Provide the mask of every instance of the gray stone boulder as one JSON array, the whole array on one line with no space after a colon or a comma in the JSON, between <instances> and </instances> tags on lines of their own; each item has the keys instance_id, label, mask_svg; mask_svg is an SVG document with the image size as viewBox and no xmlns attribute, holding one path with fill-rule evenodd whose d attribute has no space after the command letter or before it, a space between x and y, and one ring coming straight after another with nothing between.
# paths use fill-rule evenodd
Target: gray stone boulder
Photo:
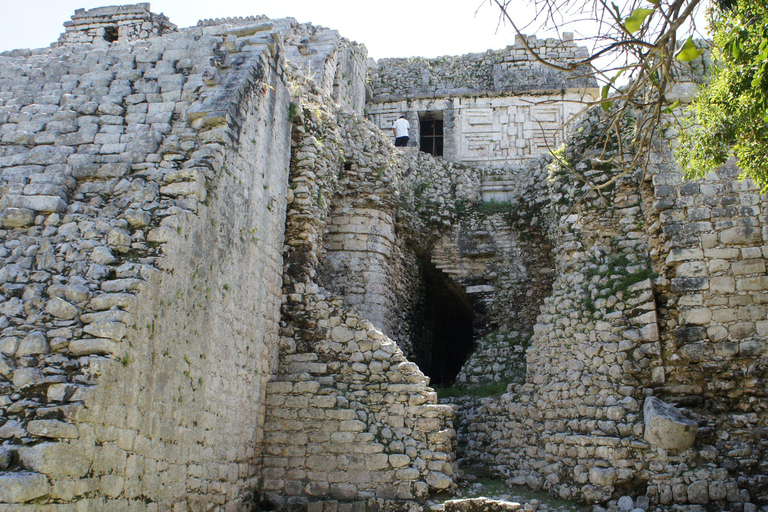
<instances>
[{"instance_id":1,"label":"gray stone boulder","mask_svg":"<svg viewBox=\"0 0 768 512\"><path fill-rule=\"evenodd\" d=\"M676 408L655 397L647 397L643 406L645 429L644 438L649 444L678 452L690 448L694 443L697 430L697 423L686 417Z\"/></svg>"}]
</instances>

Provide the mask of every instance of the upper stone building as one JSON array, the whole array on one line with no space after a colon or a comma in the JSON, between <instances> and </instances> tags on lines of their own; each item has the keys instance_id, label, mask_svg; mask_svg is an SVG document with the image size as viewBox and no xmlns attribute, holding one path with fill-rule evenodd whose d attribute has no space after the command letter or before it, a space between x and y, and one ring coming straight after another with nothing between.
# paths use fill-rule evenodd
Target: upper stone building
<instances>
[{"instance_id":1,"label":"upper stone building","mask_svg":"<svg viewBox=\"0 0 768 512\"><path fill-rule=\"evenodd\" d=\"M367 62L365 48L332 30L263 16L206 20L182 30L140 4L77 11L52 48L6 52L0 56L0 497L3 510L420 510L434 493L452 490L462 471L480 472L601 508L617 498L645 510L764 510L768 505L766 358L768 286L768 200L730 163L700 182L683 182L662 140L647 166L626 174L612 165L602 109L581 112L577 102L597 96L591 76L558 74L528 59L520 42L503 50L457 57ZM562 41L528 38L527 43L554 60L570 64L586 55L568 36ZM431 385L496 386L507 393L479 399L466 396L440 401ZM392 147L391 122L402 113L410 118L413 150Z\"/></svg>"},{"instance_id":2,"label":"upper stone building","mask_svg":"<svg viewBox=\"0 0 768 512\"><path fill-rule=\"evenodd\" d=\"M133 5L103 7L88 10L82 9L77 10L70 21L64 23L65 31L58 40L59 45L83 43L96 45L115 42L121 39L129 41L145 40L152 36L159 36L169 32L176 31L177 27L169 21L167 17L161 14L150 13L150 3L142 3Z\"/></svg>"},{"instance_id":3,"label":"upper stone building","mask_svg":"<svg viewBox=\"0 0 768 512\"><path fill-rule=\"evenodd\" d=\"M519 37L514 45L497 51L453 57L398 59L385 59L375 62L369 70L371 91L367 111L371 120L386 132L400 115L406 115L413 129L411 144L426 152L455 162L500 167L521 164L537 156L550 153L564 142L566 123L583 110L585 105L598 97L595 79L583 68L571 73L562 72L536 61L527 51ZM576 46L571 33L565 33L563 40L528 38L528 46L548 61L564 67L588 57L587 48Z\"/></svg>"}]
</instances>

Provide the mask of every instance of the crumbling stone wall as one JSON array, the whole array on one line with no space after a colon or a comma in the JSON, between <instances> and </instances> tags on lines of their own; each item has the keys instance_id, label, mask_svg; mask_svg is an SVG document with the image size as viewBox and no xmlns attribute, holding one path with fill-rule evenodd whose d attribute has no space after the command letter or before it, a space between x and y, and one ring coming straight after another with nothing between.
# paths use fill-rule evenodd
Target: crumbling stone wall
<instances>
[{"instance_id":1,"label":"crumbling stone wall","mask_svg":"<svg viewBox=\"0 0 768 512\"><path fill-rule=\"evenodd\" d=\"M451 57L396 59L382 59L373 63L369 71L371 83L372 98L374 102L389 102L404 99L414 99L436 97L478 96L487 94L540 92L573 88L582 89L595 86L594 79L585 72L574 75L549 68L538 62L528 53L521 38L517 37L514 45L502 50ZM525 36L528 46L549 61L564 65L568 65L588 57L588 49L575 44L572 34L566 33L561 41L553 38L539 40L536 36Z\"/></svg>"},{"instance_id":2,"label":"crumbling stone wall","mask_svg":"<svg viewBox=\"0 0 768 512\"><path fill-rule=\"evenodd\" d=\"M461 465L483 466L508 477L509 481L592 502L629 494L661 508L706 506L718 510L752 510L764 501L762 460L764 420L760 384L765 377L761 362L765 340L759 334L762 298L762 221L754 215L765 201L748 182L737 184L735 168L727 166L701 183L684 183L670 164L669 154L658 153L654 165L617 181L602 203L594 198L573 203L584 191L570 185L572 172L599 184L616 172L604 166L604 155L590 153L601 127L598 114L593 114L560 157L570 165L555 168L550 188L550 232L557 268L552 295L544 301L528 353L526 383L511 386L502 397L460 401L458 428ZM649 416L641 411L649 396L657 396L685 408L689 423L699 426L692 448L670 438L661 443L649 434Z\"/></svg>"},{"instance_id":3,"label":"crumbling stone wall","mask_svg":"<svg viewBox=\"0 0 768 512\"><path fill-rule=\"evenodd\" d=\"M595 196L584 182L604 183L619 174L600 153L603 113L591 112L548 173L535 155L561 141L557 129L577 111L543 101L576 98L592 85L545 73L522 53L521 42L500 52L449 59L380 62L372 72L373 94L367 108L373 123L362 119L364 49L330 30L260 17L206 21L180 32L142 5L77 12L57 48L9 52L0 57L0 497L9 509L248 508L259 495L280 506L316 509L406 507L433 491L451 489L456 474L454 410L438 403L427 377L409 358L422 351L419 327L427 267L475 300L476 348L457 379L471 385L520 378L522 347L528 345L525 378L499 397L457 400L460 462L565 497L600 503L626 493L661 509L754 511L766 498L766 200L729 165L699 183L683 183L662 147L649 168L624 176ZM394 150L387 141L393 116L407 109L417 138L418 113L441 113L445 124L446 162L418 152ZM527 41L553 58L572 61L583 56L572 41L536 41ZM682 428L680 438L665 439L650 416L666 409ZM459 160L500 167L480 170ZM121 25L116 42L106 26Z\"/></svg>"},{"instance_id":4,"label":"crumbling stone wall","mask_svg":"<svg viewBox=\"0 0 768 512\"><path fill-rule=\"evenodd\" d=\"M740 170L731 161L701 182L683 182L678 170L668 168L668 155L661 153L648 171L649 186L644 196L644 205L648 214L647 231L655 267L660 275L656 281L658 298L663 367L654 383L654 394L691 410L699 426L696 446L678 455L656 448L649 456L662 469L651 480L648 491L653 500L665 504L684 502L709 506L733 507L732 502L765 504L768 500L766 481L766 372L766 261L765 242L767 233L764 213L768 200L749 180L737 181ZM698 459L708 461L707 466L693 462Z\"/></svg>"},{"instance_id":5,"label":"crumbling stone wall","mask_svg":"<svg viewBox=\"0 0 768 512\"><path fill-rule=\"evenodd\" d=\"M100 44L105 45L119 39L132 41L146 39L152 36L159 36L177 29L176 25L172 24L167 17L162 14L151 13L149 2L132 5L101 7L87 10L79 8L68 22L64 22L65 32L60 35L58 45L77 44Z\"/></svg>"},{"instance_id":6,"label":"crumbling stone wall","mask_svg":"<svg viewBox=\"0 0 768 512\"><path fill-rule=\"evenodd\" d=\"M432 59L382 59L369 68L372 93L366 110L371 120L387 133L391 133L393 122L404 113L411 125L409 145L419 147L420 115L436 115L443 121L444 157L451 161L494 166L517 166L532 158L556 149L564 140L563 126L583 109L579 102L596 97L595 81L585 73L570 74L556 71L537 62L527 53L522 41L518 39L514 45L500 51ZM562 64L569 64L587 57L587 49L576 45L572 38L539 40L534 36L528 36L528 44L544 58Z\"/></svg>"},{"instance_id":7,"label":"crumbling stone wall","mask_svg":"<svg viewBox=\"0 0 768 512\"><path fill-rule=\"evenodd\" d=\"M376 212L380 228L391 229L387 215L395 206L397 189L392 185L401 167L385 145L383 155L355 145L365 140L380 149L385 138L358 117L339 114L316 89L309 89L295 115L290 197L287 217L284 296L280 370L268 387L263 490L271 501L296 505L325 500L346 502L376 499L395 500L424 499L429 491L450 488L454 475L452 409L437 404L427 379L415 364L407 361L399 347L371 323L320 286L334 270L325 259L341 256L381 259L380 239L363 239L367 231L355 231L350 245L334 247L343 214L359 215L361 211ZM375 273L358 277L361 288L380 283ZM370 168L375 160L383 164L379 170Z\"/></svg>"},{"instance_id":8,"label":"crumbling stone wall","mask_svg":"<svg viewBox=\"0 0 768 512\"><path fill-rule=\"evenodd\" d=\"M229 28L220 26L170 34L135 44L119 40L107 47L85 46L32 51L27 57L3 57L0 85L3 247L2 252L2 399L0 503L37 503L14 508L26 510L75 502L102 510L138 507L206 506L245 508L256 486L264 401L264 383L276 367L282 245L288 161L288 98L277 44L247 44L232 53L219 47Z\"/></svg>"}]
</instances>

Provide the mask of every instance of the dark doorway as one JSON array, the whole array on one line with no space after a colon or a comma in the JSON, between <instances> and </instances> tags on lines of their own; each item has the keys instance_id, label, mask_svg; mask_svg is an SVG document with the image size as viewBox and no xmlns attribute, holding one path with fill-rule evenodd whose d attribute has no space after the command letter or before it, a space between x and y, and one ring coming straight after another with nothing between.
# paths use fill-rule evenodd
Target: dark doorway
<instances>
[{"instance_id":1,"label":"dark doorway","mask_svg":"<svg viewBox=\"0 0 768 512\"><path fill-rule=\"evenodd\" d=\"M431 386L444 386L451 385L474 348L473 337L473 305L462 288L450 280L448 276L429 262L422 262L420 266L423 286L414 331L414 359L424 373L430 377Z\"/></svg>"},{"instance_id":2,"label":"dark doorway","mask_svg":"<svg viewBox=\"0 0 768 512\"><path fill-rule=\"evenodd\" d=\"M442 112L424 112L419 115L420 150L435 156L443 156L443 117Z\"/></svg>"},{"instance_id":3,"label":"dark doorway","mask_svg":"<svg viewBox=\"0 0 768 512\"><path fill-rule=\"evenodd\" d=\"M105 28L104 36L104 40L111 43L117 41L119 36L118 28L114 26L109 26Z\"/></svg>"}]
</instances>

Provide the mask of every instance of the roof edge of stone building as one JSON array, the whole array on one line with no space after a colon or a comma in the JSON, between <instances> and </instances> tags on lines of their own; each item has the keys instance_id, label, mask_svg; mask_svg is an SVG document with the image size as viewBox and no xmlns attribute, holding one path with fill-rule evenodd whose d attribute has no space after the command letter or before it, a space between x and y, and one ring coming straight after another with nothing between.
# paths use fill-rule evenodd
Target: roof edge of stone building
<instances>
[{"instance_id":1,"label":"roof edge of stone building","mask_svg":"<svg viewBox=\"0 0 768 512\"><path fill-rule=\"evenodd\" d=\"M406 99L469 96L490 96L510 94L549 94L564 91L582 90L597 87L596 79L587 66L579 66L590 56L587 47L577 45L571 33L564 33L562 39L549 38L540 39L535 36L517 36L514 44L499 50L488 50L482 53L471 53L455 56L398 58L373 60L369 63L370 87L370 101L376 103ZM529 49L536 52L543 59L563 67L574 67L573 71L562 71L546 65L531 55Z\"/></svg>"},{"instance_id":2,"label":"roof edge of stone building","mask_svg":"<svg viewBox=\"0 0 768 512\"><path fill-rule=\"evenodd\" d=\"M102 41L109 43L119 40L141 40L171 32L177 31L178 27L170 22L169 18L162 13L153 13L150 9L150 3L133 4L98 7L91 9L77 9L69 21L64 22L65 31L53 45L57 46L71 44L87 44Z\"/></svg>"}]
</instances>

